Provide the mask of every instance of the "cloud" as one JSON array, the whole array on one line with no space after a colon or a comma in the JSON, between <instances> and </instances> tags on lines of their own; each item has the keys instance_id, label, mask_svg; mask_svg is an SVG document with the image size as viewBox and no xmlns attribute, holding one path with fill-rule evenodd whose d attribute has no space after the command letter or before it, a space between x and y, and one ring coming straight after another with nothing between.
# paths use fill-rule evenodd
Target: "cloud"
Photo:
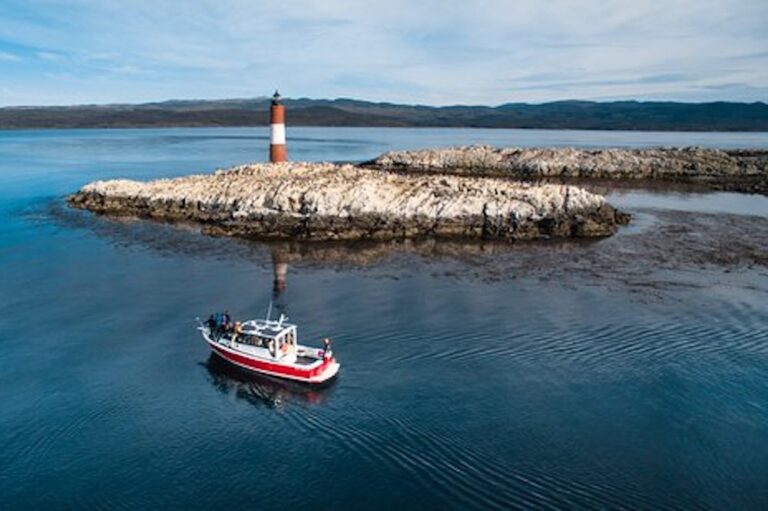
<instances>
[{"instance_id":1,"label":"cloud","mask_svg":"<svg viewBox=\"0 0 768 511\"><path fill-rule=\"evenodd\" d=\"M17 62L23 60L17 55L9 52L1 51L0 52L0 61L13 62Z\"/></svg>"},{"instance_id":2,"label":"cloud","mask_svg":"<svg viewBox=\"0 0 768 511\"><path fill-rule=\"evenodd\" d=\"M140 74L144 72L144 71L141 67L133 65L121 65L112 69L113 73L128 74Z\"/></svg>"},{"instance_id":3,"label":"cloud","mask_svg":"<svg viewBox=\"0 0 768 511\"><path fill-rule=\"evenodd\" d=\"M0 51L4 40L16 48L29 48L43 63L11 78L21 90L45 72L61 71L61 57L66 56L67 71L95 89L94 95L113 101L198 97L259 96L278 86L288 96L328 97L347 96L378 100L442 104L469 103L495 104L516 101L543 101L567 98L587 99L632 96L671 99L710 98L716 89L721 99L760 100L768 84L768 34L763 25L768 16L768 4L763 0L648 0L631 4L625 1L516 0L413 1L288 0L278 3L247 0L148 1L76 0L71 2L6 0L0 19ZM37 86L39 103L79 101L88 89L58 86L47 92Z\"/></svg>"},{"instance_id":4,"label":"cloud","mask_svg":"<svg viewBox=\"0 0 768 511\"><path fill-rule=\"evenodd\" d=\"M65 57L57 53L46 51L40 51L36 52L36 56L41 59L52 61L61 61Z\"/></svg>"}]
</instances>

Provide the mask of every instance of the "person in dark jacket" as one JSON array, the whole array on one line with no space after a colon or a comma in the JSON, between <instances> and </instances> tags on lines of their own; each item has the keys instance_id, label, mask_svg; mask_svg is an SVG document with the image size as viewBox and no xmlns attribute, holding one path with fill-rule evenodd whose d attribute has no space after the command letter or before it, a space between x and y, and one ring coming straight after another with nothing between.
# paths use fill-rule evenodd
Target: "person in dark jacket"
<instances>
[{"instance_id":1,"label":"person in dark jacket","mask_svg":"<svg viewBox=\"0 0 768 511\"><path fill-rule=\"evenodd\" d=\"M222 333L222 314L218 312L214 314L215 329L215 333L216 337L219 337Z\"/></svg>"},{"instance_id":2,"label":"person in dark jacket","mask_svg":"<svg viewBox=\"0 0 768 511\"><path fill-rule=\"evenodd\" d=\"M209 336L213 336L215 332L216 324L215 318L213 314L211 314L207 320L206 319L205 325L209 330Z\"/></svg>"}]
</instances>

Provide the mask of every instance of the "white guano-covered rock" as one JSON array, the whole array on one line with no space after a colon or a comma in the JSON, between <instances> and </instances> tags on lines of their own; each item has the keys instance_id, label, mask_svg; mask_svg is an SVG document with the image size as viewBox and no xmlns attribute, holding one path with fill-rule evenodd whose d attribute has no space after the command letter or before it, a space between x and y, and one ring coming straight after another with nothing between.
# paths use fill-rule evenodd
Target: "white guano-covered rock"
<instances>
[{"instance_id":1,"label":"white guano-covered rock","mask_svg":"<svg viewBox=\"0 0 768 511\"><path fill-rule=\"evenodd\" d=\"M283 163L245 165L209 174L142 182L119 179L89 183L69 199L72 205L102 213L145 216L168 220L189 220L204 223L210 232L251 237L327 239L386 239L425 236L473 237L527 239L555 236L602 236L611 234L627 217L614 209L600 196L572 186L527 184L498 179L427 175L403 175L328 163Z\"/></svg>"},{"instance_id":2,"label":"white guano-covered rock","mask_svg":"<svg viewBox=\"0 0 768 511\"><path fill-rule=\"evenodd\" d=\"M388 170L396 170L411 173L450 173L479 176L492 175L522 178L575 178L660 180L699 183L715 188L749 192L768 193L768 150L724 150L694 147L678 148L609 149L541 148L495 148L484 144L462 147L386 152L365 166Z\"/></svg>"}]
</instances>

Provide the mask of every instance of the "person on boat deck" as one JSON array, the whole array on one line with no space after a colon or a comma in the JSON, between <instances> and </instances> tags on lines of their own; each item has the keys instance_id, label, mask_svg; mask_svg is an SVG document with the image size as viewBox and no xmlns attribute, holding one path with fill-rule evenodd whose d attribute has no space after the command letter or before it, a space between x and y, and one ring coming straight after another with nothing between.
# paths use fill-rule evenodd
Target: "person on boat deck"
<instances>
[{"instance_id":1,"label":"person on boat deck","mask_svg":"<svg viewBox=\"0 0 768 511\"><path fill-rule=\"evenodd\" d=\"M227 309L223 314L222 319L223 327L225 331L226 331L232 328L230 312Z\"/></svg>"},{"instance_id":2,"label":"person on boat deck","mask_svg":"<svg viewBox=\"0 0 768 511\"><path fill-rule=\"evenodd\" d=\"M232 336L231 337L231 341L233 344L236 342L237 338L243 334L242 323L238 321L234 323Z\"/></svg>"},{"instance_id":3,"label":"person on boat deck","mask_svg":"<svg viewBox=\"0 0 768 511\"><path fill-rule=\"evenodd\" d=\"M331 340L328 338L324 338L323 341L324 348L323 357L324 359L329 358L330 354Z\"/></svg>"},{"instance_id":4,"label":"person on boat deck","mask_svg":"<svg viewBox=\"0 0 768 511\"><path fill-rule=\"evenodd\" d=\"M212 313L206 321L204 325L208 328L211 335L214 333L216 327L216 323L215 318L213 314Z\"/></svg>"},{"instance_id":5,"label":"person on boat deck","mask_svg":"<svg viewBox=\"0 0 768 511\"><path fill-rule=\"evenodd\" d=\"M283 354L288 354L290 351L292 347L292 341L290 335L291 334L287 334L282 345L281 351L282 349Z\"/></svg>"}]
</instances>

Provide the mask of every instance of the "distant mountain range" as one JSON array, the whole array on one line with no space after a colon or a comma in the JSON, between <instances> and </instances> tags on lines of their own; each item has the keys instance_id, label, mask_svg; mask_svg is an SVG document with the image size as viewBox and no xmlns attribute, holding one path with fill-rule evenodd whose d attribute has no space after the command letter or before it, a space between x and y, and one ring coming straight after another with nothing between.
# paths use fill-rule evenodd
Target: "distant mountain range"
<instances>
[{"instance_id":1,"label":"distant mountain range","mask_svg":"<svg viewBox=\"0 0 768 511\"><path fill-rule=\"evenodd\" d=\"M768 105L762 102L750 103L719 102L699 103L619 101L615 102L563 101L540 104L510 103L497 106L449 106L441 107L379 103L348 99L322 100L324 99L284 99L287 111L287 125L292 126L461 127L510 128L699 131L768 131ZM0 107L0 129L35 128L124 128L206 126L266 126L269 121L269 98L217 100L176 100L146 104L85 105L58 107Z\"/></svg>"}]
</instances>

